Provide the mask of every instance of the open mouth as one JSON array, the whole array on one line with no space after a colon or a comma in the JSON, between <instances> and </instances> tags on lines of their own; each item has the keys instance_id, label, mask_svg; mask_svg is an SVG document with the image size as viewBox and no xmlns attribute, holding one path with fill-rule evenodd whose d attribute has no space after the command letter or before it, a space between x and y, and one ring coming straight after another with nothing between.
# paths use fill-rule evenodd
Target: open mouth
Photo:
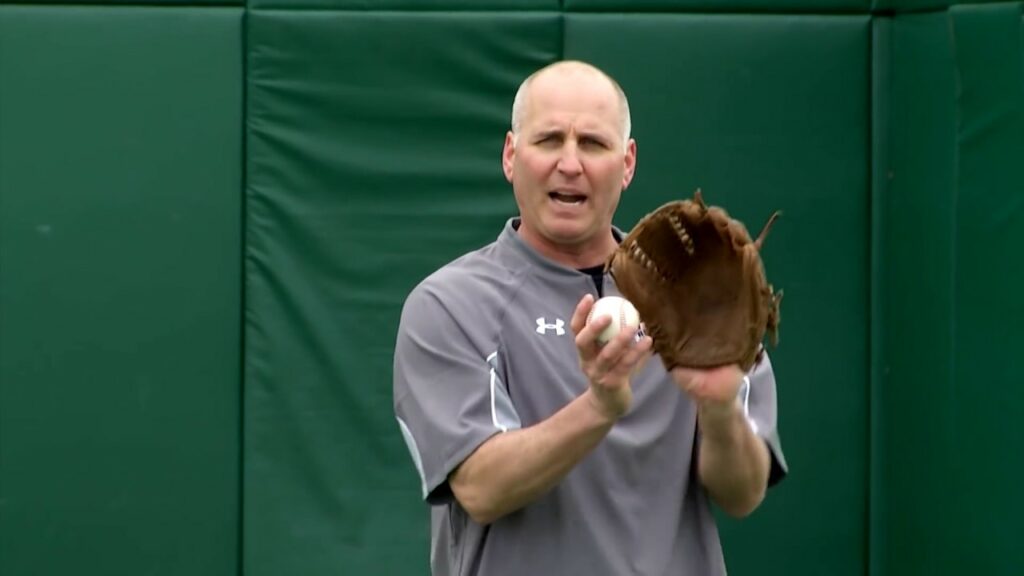
<instances>
[{"instance_id":1,"label":"open mouth","mask_svg":"<svg viewBox=\"0 0 1024 576\"><path fill-rule=\"evenodd\" d=\"M553 191L548 194L550 198L559 203L569 205L579 205L586 201L586 195L573 194L556 192Z\"/></svg>"}]
</instances>

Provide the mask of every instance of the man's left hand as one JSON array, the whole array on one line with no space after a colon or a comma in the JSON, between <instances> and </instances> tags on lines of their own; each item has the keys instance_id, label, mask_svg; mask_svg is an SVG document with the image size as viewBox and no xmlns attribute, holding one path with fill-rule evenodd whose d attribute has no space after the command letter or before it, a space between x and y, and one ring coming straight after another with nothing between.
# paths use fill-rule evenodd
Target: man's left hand
<instances>
[{"instance_id":1,"label":"man's left hand","mask_svg":"<svg viewBox=\"0 0 1024 576\"><path fill-rule=\"evenodd\" d=\"M708 369L699 369L678 367L671 370L673 378L680 389L690 395L700 407L705 408L715 407L724 408L730 408L734 406L745 374L736 363Z\"/></svg>"}]
</instances>

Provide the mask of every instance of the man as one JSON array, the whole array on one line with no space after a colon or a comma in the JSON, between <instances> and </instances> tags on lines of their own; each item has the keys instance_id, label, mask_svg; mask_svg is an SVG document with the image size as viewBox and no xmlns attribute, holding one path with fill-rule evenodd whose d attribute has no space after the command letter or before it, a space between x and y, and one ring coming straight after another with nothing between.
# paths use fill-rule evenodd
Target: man
<instances>
[{"instance_id":1,"label":"man","mask_svg":"<svg viewBox=\"0 0 1024 576\"><path fill-rule=\"evenodd\" d=\"M595 340L609 318L585 322L596 297L618 294L612 278L602 274L602 266L623 236L611 223L622 192L634 176L637 148L630 136L629 103L618 84L596 67L569 60L543 68L526 79L516 96L501 161L521 214L509 220L496 241L441 268L413 290L405 304L397 336L394 369L394 400L397 419L421 478L424 498L432 505L432 569L434 575L713 575L726 573L710 500L737 518L749 514L761 503L767 487L785 474L785 462L776 433L775 383L767 356L746 376L735 365L708 370L675 369L669 374L659 361L648 362L652 340L625 330L602 347Z\"/></svg>"}]
</instances>

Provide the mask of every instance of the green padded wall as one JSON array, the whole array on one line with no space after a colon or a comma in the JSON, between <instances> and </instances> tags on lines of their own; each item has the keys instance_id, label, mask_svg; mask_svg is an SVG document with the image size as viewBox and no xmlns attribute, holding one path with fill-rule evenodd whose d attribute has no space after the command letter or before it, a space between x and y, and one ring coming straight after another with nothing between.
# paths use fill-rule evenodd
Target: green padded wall
<instances>
[{"instance_id":1,"label":"green padded wall","mask_svg":"<svg viewBox=\"0 0 1024 576\"><path fill-rule=\"evenodd\" d=\"M1018 327L1024 312L1018 289L1024 281L1024 262L1015 249L1024 225L1024 177L1018 167L1024 155L1024 26L1020 3L985 6L958 6L945 13L895 17L890 32L887 186L883 195L882 322L884 326L879 411L882 453L876 458L878 485L884 488L884 502L871 528L882 532L878 574L973 574L1014 575L1024 573L1019 519L1024 513L1024 497L1015 484L1024 471L1020 442L1024 435L1024 389L1020 386L1022 337Z\"/></svg>"},{"instance_id":2,"label":"green padded wall","mask_svg":"<svg viewBox=\"0 0 1024 576\"><path fill-rule=\"evenodd\" d=\"M777 283L788 292L782 346L777 353L784 409L783 431L790 463L816 462L814 473L796 475L779 489L765 510L745 524L725 523L730 562L740 574L760 557L792 573L856 574L863 571L867 461L867 273L869 19L865 16L747 16L470 13L254 12L250 21L245 494L245 573L425 573L427 562L427 509L418 499L416 476L391 414L391 357L395 326L404 296L417 281L451 258L493 239L515 205L500 171L500 150L515 87L530 70L561 57L593 59L620 78L633 97L635 134L640 143L640 172L619 213L622 227L670 197L689 195L696 186L746 220L762 221L777 207L786 212L766 252ZM850 328L823 339L818 322ZM807 263L834 260L828 274L813 273ZM816 526L815 532L780 528L791 523ZM814 234L832 239L827 244L800 240ZM816 429L814 438L785 432ZM834 365L844 369L823 381Z\"/></svg>"},{"instance_id":3,"label":"green padded wall","mask_svg":"<svg viewBox=\"0 0 1024 576\"><path fill-rule=\"evenodd\" d=\"M247 575L426 574L428 562L428 509L419 498L419 481L392 413L391 365L395 328L406 293L433 268L493 237L515 206L500 171L501 147L515 88L527 72L557 57L562 42L557 14L421 13L317 13L256 11L250 19L247 318L244 568Z\"/></svg>"},{"instance_id":4,"label":"green padded wall","mask_svg":"<svg viewBox=\"0 0 1024 576\"><path fill-rule=\"evenodd\" d=\"M817 14L838 13L868 13L913 12L942 9L954 4L996 2L1000 0L969 0L965 2L950 0L248 0L249 7L297 9L313 8L364 11L489 11L504 10L527 11L537 10L575 12L614 12L628 14L647 12L707 13L714 12L760 14L797 13ZM199 0L203 3L230 3L237 0ZM185 2L189 0L152 0L153 3L174 2ZM32 0L36 2L56 2L59 0ZM128 2L132 0L113 0L117 2Z\"/></svg>"},{"instance_id":5,"label":"green padded wall","mask_svg":"<svg viewBox=\"0 0 1024 576\"><path fill-rule=\"evenodd\" d=\"M772 282L784 292L780 347L772 354L779 380L780 432L793 475L775 490L758 513L743 522L723 521L723 539L731 574L760 573L766 565L776 574L863 574L864 567L867 460L867 312L869 149L869 62L870 20L864 16L612 15L566 15L566 56L599 63L620 80L630 95L634 130L638 143L638 174L622 202L617 223L627 229L648 210L701 186L708 201L724 205L756 230L776 208L784 211L763 251ZM657 62L657 66L638 66L637 62Z\"/></svg>"},{"instance_id":6,"label":"green padded wall","mask_svg":"<svg viewBox=\"0 0 1024 576\"><path fill-rule=\"evenodd\" d=\"M880 323L882 378L875 408L876 433L881 435L873 469L881 478L875 496L882 499L872 523L872 530L883 531L880 574L938 574L946 560L934 551L950 549L952 542L934 539L937 531L957 529L946 504L952 496L939 488L950 475L949 465L955 463L949 451L948 429L934 424L950 420L948 394L925 394L927 390L948 391L953 383L948 370L952 349L948 311L952 310L952 267L950 254L955 146L954 70L945 12L919 16L901 16L893 19L890 32L889 93L878 95L888 100L888 158L883 158L886 188L879 196L884 205L877 226L881 232L880 293L882 312ZM927 479L937 474L934 484Z\"/></svg>"},{"instance_id":7,"label":"green padded wall","mask_svg":"<svg viewBox=\"0 0 1024 576\"><path fill-rule=\"evenodd\" d=\"M562 0L565 11L606 11L627 13L644 12L692 12L777 13L794 12L815 13L846 12L868 12L871 0Z\"/></svg>"},{"instance_id":8,"label":"green padded wall","mask_svg":"<svg viewBox=\"0 0 1024 576\"><path fill-rule=\"evenodd\" d=\"M874 12L887 14L892 12L899 13L904 13L936 11L943 11L948 8L955 5L995 3L1005 2L1005 0L966 0L962 1L952 0L872 0L872 9Z\"/></svg>"},{"instance_id":9,"label":"green padded wall","mask_svg":"<svg viewBox=\"0 0 1024 576\"><path fill-rule=\"evenodd\" d=\"M301 9L312 8L364 12L398 11L403 13L432 12L440 13L478 11L489 12L505 10L524 11L555 11L559 9L559 0L247 0L250 7L259 9L268 8Z\"/></svg>"},{"instance_id":10,"label":"green padded wall","mask_svg":"<svg viewBox=\"0 0 1024 576\"><path fill-rule=\"evenodd\" d=\"M884 362L888 328L885 324L885 306L888 300L886 272L887 226L888 183L891 172L891 154L892 138L889 132L893 65L892 18L872 18L871 67L872 71L871 90L871 187L870 254L871 270L869 276L870 311L867 320L869 327L869 369L870 373L869 422L868 500L865 504L868 514L866 559L868 563L867 575L884 575L884 563L887 553L888 526L885 520L888 492L886 483L888 479L884 465L887 453L887 443L883 399L887 391L883 386L887 367Z\"/></svg>"},{"instance_id":11,"label":"green padded wall","mask_svg":"<svg viewBox=\"0 0 1024 576\"><path fill-rule=\"evenodd\" d=\"M560 57L591 59L617 76L631 96L640 167L616 221L625 229L650 208L697 188L753 226L783 209L764 252L773 282L785 291L780 347L773 354L780 381L781 432L793 474L751 519L721 522L730 574L895 576L1024 573L1019 527L1024 499L1013 481L1024 474L1024 387L1020 386L1023 260L1013 252L1024 225L1024 23L1020 2L921 0L194 0L114 0L93 7L52 0L0 1L0 574L328 575L428 573L428 512L391 410L391 353L401 302L414 283L451 258L491 240L516 207L498 164L513 92L525 74Z\"/></svg>"},{"instance_id":12,"label":"green padded wall","mask_svg":"<svg viewBox=\"0 0 1024 576\"><path fill-rule=\"evenodd\" d=\"M0 5L8 4L51 5L58 7L79 5L106 6L120 6L125 7L146 5L151 6L178 7L193 7L216 8L228 6L241 6L247 3L244 0L116 0L0 0Z\"/></svg>"},{"instance_id":13,"label":"green padded wall","mask_svg":"<svg viewBox=\"0 0 1024 576\"><path fill-rule=\"evenodd\" d=\"M1019 489L1024 473L1024 333L1020 330L1024 314L1024 259L1019 248L1024 225L1024 2L979 6L955 6L950 11L958 87L956 195L954 209L954 306L951 326L955 353L951 370L955 381L951 391L955 406L949 425L953 441L949 447L951 454L973 454L970 466L955 465L951 481L942 486L957 491L950 505L959 526L947 566L947 574L974 572L1005 575L1024 574L1024 533L1019 520L1024 517L1024 492Z\"/></svg>"},{"instance_id":14,"label":"green padded wall","mask_svg":"<svg viewBox=\"0 0 1024 576\"><path fill-rule=\"evenodd\" d=\"M150 8L0 6L0 575L236 575L239 538L241 207L242 11Z\"/></svg>"}]
</instances>

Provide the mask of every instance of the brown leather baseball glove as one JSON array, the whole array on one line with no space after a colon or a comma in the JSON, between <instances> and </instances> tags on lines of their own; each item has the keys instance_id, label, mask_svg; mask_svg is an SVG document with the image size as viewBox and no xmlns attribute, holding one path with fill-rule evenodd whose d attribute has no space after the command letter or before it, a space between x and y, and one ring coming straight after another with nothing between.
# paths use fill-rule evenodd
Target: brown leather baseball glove
<instances>
[{"instance_id":1,"label":"brown leather baseball glove","mask_svg":"<svg viewBox=\"0 0 1024 576\"><path fill-rule=\"evenodd\" d=\"M756 240L752 240L743 224L732 218L721 208L705 204L698 189L692 199L667 203L641 219L606 263L622 295L633 303L653 341L653 347L668 370L676 367L707 368L736 363L745 371L749 371L763 351L762 341L767 332L776 345L782 291L776 293L767 281L759 250L779 211L773 214Z\"/></svg>"}]
</instances>

